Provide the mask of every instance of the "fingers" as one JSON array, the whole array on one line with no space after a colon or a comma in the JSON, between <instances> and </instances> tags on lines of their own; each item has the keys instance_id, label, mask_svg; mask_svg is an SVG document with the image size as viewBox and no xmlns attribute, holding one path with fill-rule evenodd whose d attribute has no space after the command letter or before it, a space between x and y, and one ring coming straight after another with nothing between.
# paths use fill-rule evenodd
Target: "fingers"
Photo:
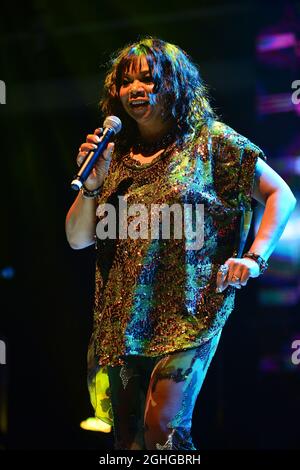
<instances>
[{"instance_id":1,"label":"fingers","mask_svg":"<svg viewBox=\"0 0 300 470\"><path fill-rule=\"evenodd\" d=\"M77 165L80 166L86 157L89 151L91 150L95 150L97 147L97 145L95 144L83 143L79 148L79 152L76 159Z\"/></svg>"},{"instance_id":2,"label":"fingers","mask_svg":"<svg viewBox=\"0 0 300 470\"><path fill-rule=\"evenodd\" d=\"M241 286L245 286L247 283L249 279L249 275L245 272L242 272L240 279L240 284Z\"/></svg>"},{"instance_id":3,"label":"fingers","mask_svg":"<svg viewBox=\"0 0 300 470\"><path fill-rule=\"evenodd\" d=\"M241 289L240 279L240 275L236 273L235 273L228 276L226 288L229 285L231 285L238 289Z\"/></svg>"},{"instance_id":4,"label":"fingers","mask_svg":"<svg viewBox=\"0 0 300 470\"><path fill-rule=\"evenodd\" d=\"M86 142L93 144L99 144L99 143L101 139L101 137L99 135L95 134L88 134L86 138Z\"/></svg>"},{"instance_id":5,"label":"fingers","mask_svg":"<svg viewBox=\"0 0 300 470\"><path fill-rule=\"evenodd\" d=\"M86 142L94 144L99 144L99 143L101 140L101 136L103 133L103 128L97 128L96 130L95 128L94 134L88 134L86 140Z\"/></svg>"},{"instance_id":6,"label":"fingers","mask_svg":"<svg viewBox=\"0 0 300 470\"><path fill-rule=\"evenodd\" d=\"M223 291L230 285L238 289L241 289L241 287L246 285L249 279L249 272L248 268L241 263L239 259L231 258L224 263L224 264L220 266L218 273L217 271L216 292L220 293Z\"/></svg>"},{"instance_id":7,"label":"fingers","mask_svg":"<svg viewBox=\"0 0 300 470\"><path fill-rule=\"evenodd\" d=\"M93 143L83 143L79 148L79 152L82 153L87 152L91 150L95 150L97 148L97 144Z\"/></svg>"},{"instance_id":8,"label":"fingers","mask_svg":"<svg viewBox=\"0 0 300 470\"><path fill-rule=\"evenodd\" d=\"M90 150L94 150L98 146L93 144L86 144L88 143L81 145L76 161L78 166L82 166L81 165L85 159L89 151ZM109 143L107 147L103 152L102 156L105 161L109 162L111 158L114 148L115 143ZM97 163L96 162L96 167L101 167L101 159L100 157Z\"/></svg>"},{"instance_id":9,"label":"fingers","mask_svg":"<svg viewBox=\"0 0 300 470\"><path fill-rule=\"evenodd\" d=\"M82 153L79 153L76 160L77 165L80 167L83 162L84 159L86 155L86 152Z\"/></svg>"},{"instance_id":10,"label":"fingers","mask_svg":"<svg viewBox=\"0 0 300 470\"><path fill-rule=\"evenodd\" d=\"M94 134L95 134L99 136L101 136L103 132L103 128L97 128L96 130L95 128Z\"/></svg>"},{"instance_id":11,"label":"fingers","mask_svg":"<svg viewBox=\"0 0 300 470\"><path fill-rule=\"evenodd\" d=\"M102 139L103 130L102 128L98 128L94 130L94 134L88 134L86 138L86 142L80 145L79 150L76 161L78 166L80 166L89 152L93 150L97 149L99 143ZM109 161L111 156L114 149L114 143L109 143L107 147L103 152L102 156L104 160ZM101 165L100 158L95 166Z\"/></svg>"},{"instance_id":12,"label":"fingers","mask_svg":"<svg viewBox=\"0 0 300 470\"><path fill-rule=\"evenodd\" d=\"M95 128L94 134L88 134L86 138L86 142L82 144L81 145L79 148L79 152L86 152L97 148L97 146L101 140L101 136L103 132L103 129L101 128L97 128L96 130Z\"/></svg>"},{"instance_id":13,"label":"fingers","mask_svg":"<svg viewBox=\"0 0 300 470\"><path fill-rule=\"evenodd\" d=\"M101 136L103 132L103 128L99 128L95 129L94 134L88 134L86 140L79 148L79 153L77 159L77 164L80 166L88 152L91 150L95 150L101 140Z\"/></svg>"},{"instance_id":14,"label":"fingers","mask_svg":"<svg viewBox=\"0 0 300 470\"><path fill-rule=\"evenodd\" d=\"M110 142L112 143L109 143L107 147L103 152L103 156L105 160L109 160L113 152L114 148L114 143Z\"/></svg>"},{"instance_id":15,"label":"fingers","mask_svg":"<svg viewBox=\"0 0 300 470\"><path fill-rule=\"evenodd\" d=\"M228 264L224 263L226 264L221 265L217 273L217 283L216 292L222 292L224 289L225 279L227 276L227 275L229 268Z\"/></svg>"}]
</instances>

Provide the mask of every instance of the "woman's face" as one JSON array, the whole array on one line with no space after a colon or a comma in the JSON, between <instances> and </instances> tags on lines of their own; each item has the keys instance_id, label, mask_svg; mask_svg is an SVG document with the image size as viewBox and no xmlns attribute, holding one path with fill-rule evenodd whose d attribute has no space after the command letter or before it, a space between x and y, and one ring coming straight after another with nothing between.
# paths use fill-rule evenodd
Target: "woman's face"
<instances>
[{"instance_id":1,"label":"woman's face","mask_svg":"<svg viewBox=\"0 0 300 470\"><path fill-rule=\"evenodd\" d=\"M119 96L122 104L126 112L139 124L143 126L148 125L152 127L157 123L161 124L163 107L157 100L153 100L153 96L151 96L153 92L154 86L148 64L145 56L142 55L139 70L135 71L132 65L124 74L119 92Z\"/></svg>"}]
</instances>

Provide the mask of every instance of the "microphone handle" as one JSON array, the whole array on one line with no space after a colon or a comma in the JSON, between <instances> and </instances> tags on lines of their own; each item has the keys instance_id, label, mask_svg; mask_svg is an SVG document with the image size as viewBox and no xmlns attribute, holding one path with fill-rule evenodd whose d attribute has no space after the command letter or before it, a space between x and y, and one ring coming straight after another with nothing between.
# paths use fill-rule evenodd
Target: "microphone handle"
<instances>
[{"instance_id":1,"label":"microphone handle","mask_svg":"<svg viewBox=\"0 0 300 470\"><path fill-rule=\"evenodd\" d=\"M90 174L94 166L98 159L106 148L111 138L115 134L114 129L110 127L105 129L102 138L101 142L99 142L97 149L90 151L86 157L73 181L71 183L71 188L77 191L81 188L84 182Z\"/></svg>"}]
</instances>

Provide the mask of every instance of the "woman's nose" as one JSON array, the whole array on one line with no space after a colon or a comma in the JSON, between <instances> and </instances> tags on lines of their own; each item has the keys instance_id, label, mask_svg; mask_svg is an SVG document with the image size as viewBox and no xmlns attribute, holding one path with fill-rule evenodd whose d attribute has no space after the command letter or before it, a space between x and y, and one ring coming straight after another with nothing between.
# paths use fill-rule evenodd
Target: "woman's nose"
<instances>
[{"instance_id":1,"label":"woman's nose","mask_svg":"<svg viewBox=\"0 0 300 470\"><path fill-rule=\"evenodd\" d=\"M144 95L144 89L141 83L139 82L136 82L132 83L131 89L130 91L132 95L135 95L139 93L143 93Z\"/></svg>"}]
</instances>

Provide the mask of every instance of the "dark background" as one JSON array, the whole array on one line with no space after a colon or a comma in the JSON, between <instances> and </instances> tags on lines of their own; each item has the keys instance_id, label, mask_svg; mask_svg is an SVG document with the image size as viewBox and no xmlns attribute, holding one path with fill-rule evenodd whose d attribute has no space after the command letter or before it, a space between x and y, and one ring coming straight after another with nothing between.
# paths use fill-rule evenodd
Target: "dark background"
<instances>
[{"instance_id":1,"label":"dark background","mask_svg":"<svg viewBox=\"0 0 300 470\"><path fill-rule=\"evenodd\" d=\"M112 436L80 430L78 423L92 414L86 383L86 352L91 326L94 248L74 251L67 244L64 231L65 216L75 196L69 185L75 170L75 156L86 135L103 122L97 107L107 60L112 52L143 35L150 34L176 44L188 52L199 65L212 97L213 103L222 120L266 150L271 166L278 144L299 128L299 118L289 114L263 121L257 118L256 103L257 83L261 73L277 84L273 71L259 69L255 49L257 34L269 25L280 22L287 6L292 8L292 14L299 23L299 2L238 2L206 1L138 2L128 0L124 2L57 2L37 1L1 6L0 31L1 56L0 77L6 84L6 105L0 106L1 132L1 249L0 268L12 267L14 275L0 278L1 308L0 337L7 345L7 365L1 365L1 447L12 449L101 449L111 445ZM238 295L237 305L224 330L220 345L197 403L193 430L195 442L203 449L232 449L299 448L299 366L290 371L281 366L272 372L260 369L261 359L270 353L282 359L295 333L300 332L296 315L299 305L272 307L260 304L258 295L262 280L252 280ZM300 79L300 71L296 68L291 75L292 80Z\"/></svg>"}]
</instances>

